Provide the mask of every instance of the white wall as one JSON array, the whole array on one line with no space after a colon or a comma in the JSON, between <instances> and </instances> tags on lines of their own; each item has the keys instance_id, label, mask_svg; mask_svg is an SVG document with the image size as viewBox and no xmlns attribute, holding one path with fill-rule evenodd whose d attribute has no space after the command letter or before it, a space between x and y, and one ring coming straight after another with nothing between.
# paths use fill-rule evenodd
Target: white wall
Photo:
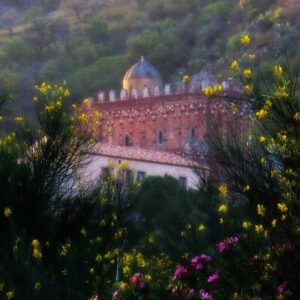
<instances>
[{"instance_id":1,"label":"white wall","mask_svg":"<svg viewBox=\"0 0 300 300\"><path fill-rule=\"evenodd\" d=\"M192 169L187 167L147 162L131 160L130 161L128 168L134 171L136 176L136 174L139 171L145 172L147 176L153 176L157 175L159 176L170 175L178 179L181 177L185 177L187 181L187 188L196 188L197 182L198 184L197 178ZM109 161L114 161L116 166L122 161L124 161L124 159L113 158L104 156L97 155L92 157L90 162L87 166L84 172L86 179L90 179L94 180L98 178L101 173L102 168L108 167Z\"/></svg>"}]
</instances>

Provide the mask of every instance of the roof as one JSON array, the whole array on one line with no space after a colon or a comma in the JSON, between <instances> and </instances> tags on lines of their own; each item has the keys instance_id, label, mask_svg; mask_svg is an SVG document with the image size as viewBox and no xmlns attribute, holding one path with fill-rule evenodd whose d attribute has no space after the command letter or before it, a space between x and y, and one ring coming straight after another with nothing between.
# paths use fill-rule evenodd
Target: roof
<instances>
[{"instance_id":1,"label":"roof","mask_svg":"<svg viewBox=\"0 0 300 300\"><path fill-rule=\"evenodd\" d=\"M206 82L206 85L213 85L217 83L217 81L214 75L213 75L205 69L202 69L200 73L193 75L191 82L191 84L190 82L192 88L199 88L202 83L205 82Z\"/></svg>"},{"instance_id":2,"label":"roof","mask_svg":"<svg viewBox=\"0 0 300 300\"><path fill-rule=\"evenodd\" d=\"M152 163L165 164L186 167L190 168L194 167L198 164L194 161L189 160L179 155L163 151L151 150L144 149L135 147L117 146L107 144L97 143L91 147L90 153L94 155L105 156L124 159L135 161L142 161Z\"/></svg>"},{"instance_id":3,"label":"roof","mask_svg":"<svg viewBox=\"0 0 300 300\"><path fill-rule=\"evenodd\" d=\"M124 80L133 79L139 79L143 78L152 79L160 79L160 75L153 65L152 65L142 56L139 62L138 62L131 67L126 73L124 77Z\"/></svg>"}]
</instances>

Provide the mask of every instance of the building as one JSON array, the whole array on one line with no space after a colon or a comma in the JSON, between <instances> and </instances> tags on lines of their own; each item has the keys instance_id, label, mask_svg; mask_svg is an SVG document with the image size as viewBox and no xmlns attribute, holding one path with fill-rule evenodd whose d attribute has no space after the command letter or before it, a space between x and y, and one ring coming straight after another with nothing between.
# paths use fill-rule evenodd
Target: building
<instances>
[{"instance_id":1,"label":"building","mask_svg":"<svg viewBox=\"0 0 300 300\"><path fill-rule=\"evenodd\" d=\"M125 171L137 181L142 181L147 176L159 176L170 175L178 179L179 183L186 188L195 188L199 184L199 180L194 172L194 168L199 167L194 161L184 158L179 155L173 153L162 151L144 149L135 147L117 146L107 144L97 143L92 148L90 153L91 155L89 166L86 172L86 176L95 180L99 175L99 170L106 173L115 173L117 166L126 160L130 163ZM208 177L209 170L208 166L202 165L201 167Z\"/></svg>"},{"instance_id":2,"label":"building","mask_svg":"<svg viewBox=\"0 0 300 300\"><path fill-rule=\"evenodd\" d=\"M140 61L131 67L126 73L123 80L123 87L118 96L114 90L107 93L99 92L97 99L91 99L88 109L93 108L99 109L104 117L97 136L98 142L111 146L109 151L119 153L120 157L128 159L127 155L123 155L121 149L128 148L127 153L141 153L136 149L144 149L156 157L146 162L155 164L157 158L162 169L164 169L163 160L157 157L165 157L158 154L164 152L189 158L191 153L196 154L198 162L203 163L203 169L207 171L207 165L209 150L206 140L207 131L210 125L216 124L224 135L228 135L228 128L234 119L238 121L241 132L247 130L248 126L246 115L249 108L245 103L239 111L231 110L226 99L231 96L237 99L242 97L242 92L229 81L223 82L223 91L214 97L206 97L202 91L208 86L215 85L218 81L206 69L193 76L189 84L178 84L174 92L170 84L163 85L159 73L143 56ZM178 178L178 173L174 170L171 175ZM134 160L135 156L130 158L135 161L135 167L140 159ZM98 156L102 154L99 151ZM166 166L169 165L166 160Z\"/></svg>"}]
</instances>

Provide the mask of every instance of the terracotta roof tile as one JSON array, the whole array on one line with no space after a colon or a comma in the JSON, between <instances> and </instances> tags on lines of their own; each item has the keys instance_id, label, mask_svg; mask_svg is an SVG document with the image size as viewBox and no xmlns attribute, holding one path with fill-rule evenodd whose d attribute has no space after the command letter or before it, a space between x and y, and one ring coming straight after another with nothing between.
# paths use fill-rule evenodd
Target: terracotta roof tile
<instances>
[{"instance_id":1,"label":"terracotta roof tile","mask_svg":"<svg viewBox=\"0 0 300 300\"><path fill-rule=\"evenodd\" d=\"M116 146L107 144L97 143L91 147L90 153L95 155L99 155L119 158L131 160L150 162L164 164L174 165L188 167L196 166L197 162L189 160L179 155L163 151L151 150L144 149L135 147Z\"/></svg>"}]
</instances>

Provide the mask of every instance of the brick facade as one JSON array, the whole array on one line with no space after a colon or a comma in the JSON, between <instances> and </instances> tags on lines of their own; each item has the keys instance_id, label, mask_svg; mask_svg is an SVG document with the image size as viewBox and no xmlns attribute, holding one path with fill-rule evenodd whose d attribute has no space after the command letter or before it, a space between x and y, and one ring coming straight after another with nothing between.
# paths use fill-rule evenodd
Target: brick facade
<instances>
[{"instance_id":1,"label":"brick facade","mask_svg":"<svg viewBox=\"0 0 300 300\"><path fill-rule=\"evenodd\" d=\"M204 141L207 133L207 129L212 122L216 122L224 135L228 134L228 125L235 119L238 123L238 127L241 132L245 132L248 127L248 120L245 116L248 109L246 105L242 105L242 107L238 112L234 112L228 108L228 101L224 100L228 93L210 99L199 93L200 94L188 94L166 95L137 99L129 99L121 101L95 103L91 104L102 112L104 119L99 129L98 140L104 143L120 146L131 146L153 150L157 150L166 151L174 153L184 154L191 146L199 144L199 141ZM231 97L242 98L241 94L233 92Z\"/></svg>"}]
</instances>

